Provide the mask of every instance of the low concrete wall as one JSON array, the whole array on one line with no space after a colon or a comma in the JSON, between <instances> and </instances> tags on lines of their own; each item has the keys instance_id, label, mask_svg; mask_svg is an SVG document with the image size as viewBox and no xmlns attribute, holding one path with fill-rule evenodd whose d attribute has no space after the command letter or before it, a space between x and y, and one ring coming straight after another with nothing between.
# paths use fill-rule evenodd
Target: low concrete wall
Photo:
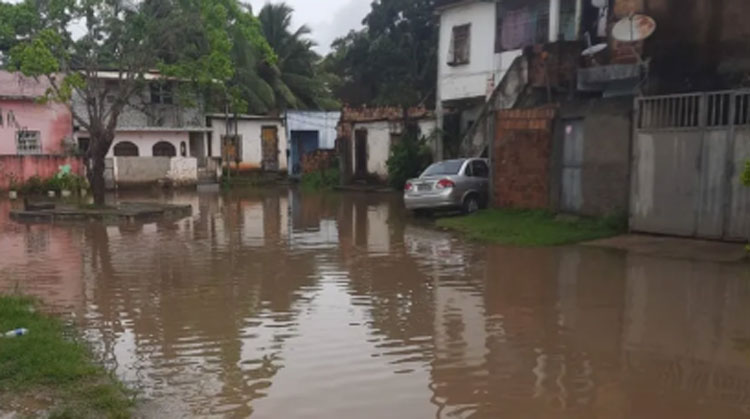
<instances>
[{"instance_id":1,"label":"low concrete wall","mask_svg":"<svg viewBox=\"0 0 750 419\"><path fill-rule=\"evenodd\" d=\"M85 165L83 159L76 157L41 155L28 155L24 156L12 155L0 155L0 189L9 189L12 177L19 183L23 183L32 177L37 176L43 178L49 178L54 176L58 173L61 166L70 165L73 173L83 176L85 173Z\"/></svg>"},{"instance_id":2,"label":"low concrete wall","mask_svg":"<svg viewBox=\"0 0 750 419\"><path fill-rule=\"evenodd\" d=\"M115 157L114 162L114 173L115 181L118 187L133 187L154 185L161 181L170 181L176 186L191 186L197 184L198 177L197 164L197 159L190 157Z\"/></svg>"}]
</instances>

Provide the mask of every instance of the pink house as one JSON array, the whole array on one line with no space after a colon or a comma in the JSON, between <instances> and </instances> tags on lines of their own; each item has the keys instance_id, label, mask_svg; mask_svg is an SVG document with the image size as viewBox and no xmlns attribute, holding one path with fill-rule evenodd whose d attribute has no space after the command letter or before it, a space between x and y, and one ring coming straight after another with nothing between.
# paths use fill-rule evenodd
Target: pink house
<instances>
[{"instance_id":1,"label":"pink house","mask_svg":"<svg viewBox=\"0 0 750 419\"><path fill-rule=\"evenodd\" d=\"M72 115L67 105L55 103L40 103L37 98L42 97L49 86L43 79L37 80L25 77L18 73L11 73L4 71L0 71L0 155L54 155L63 153L64 141L73 139L73 120Z\"/></svg>"}]
</instances>

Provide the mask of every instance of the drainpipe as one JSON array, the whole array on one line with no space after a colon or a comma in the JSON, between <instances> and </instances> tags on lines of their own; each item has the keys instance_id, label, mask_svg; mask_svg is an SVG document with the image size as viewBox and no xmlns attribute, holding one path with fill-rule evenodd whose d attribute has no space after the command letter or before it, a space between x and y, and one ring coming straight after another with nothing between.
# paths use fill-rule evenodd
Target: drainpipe
<instances>
[{"instance_id":1,"label":"drainpipe","mask_svg":"<svg viewBox=\"0 0 750 419\"><path fill-rule=\"evenodd\" d=\"M560 0L550 0L549 9L549 42L554 43L558 41L560 30Z\"/></svg>"},{"instance_id":2,"label":"drainpipe","mask_svg":"<svg viewBox=\"0 0 750 419\"><path fill-rule=\"evenodd\" d=\"M583 0L576 0L575 9L574 32L575 40L580 39L581 35L585 32L582 27L583 4Z\"/></svg>"}]
</instances>

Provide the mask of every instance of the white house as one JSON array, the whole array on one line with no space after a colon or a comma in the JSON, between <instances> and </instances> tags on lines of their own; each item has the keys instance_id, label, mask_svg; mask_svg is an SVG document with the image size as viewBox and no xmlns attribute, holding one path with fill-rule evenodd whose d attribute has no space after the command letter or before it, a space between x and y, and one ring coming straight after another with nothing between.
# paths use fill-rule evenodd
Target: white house
<instances>
[{"instance_id":1,"label":"white house","mask_svg":"<svg viewBox=\"0 0 750 419\"><path fill-rule=\"evenodd\" d=\"M498 1L476 0L438 0L437 7L440 22L438 58L438 73L436 111L439 125L450 135L459 137L467 132L481 117L483 107L496 88L501 84L516 60L521 59L525 48L538 44L577 39L585 0L512 0Z\"/></svg>"},{"instance_id":2,"label":"white house","mask_svg":"<svg viewBox=\"0 0 750 419\"><path fill-rule=\"evenodd\" d=\"M238 170L243 171L261 170L270 171L286 171L288 166L287 161L287 136L283 118L279 117L256 115L229 115L229 120L225 114L208 114L207 119L210 131L208 141L209 147L216 156L223 157L232 164L237 163ZM238 141L236 146L226 148L222 150L221 141L226 135L233 136L238 135Z\"/></svg>"}]
</instances>

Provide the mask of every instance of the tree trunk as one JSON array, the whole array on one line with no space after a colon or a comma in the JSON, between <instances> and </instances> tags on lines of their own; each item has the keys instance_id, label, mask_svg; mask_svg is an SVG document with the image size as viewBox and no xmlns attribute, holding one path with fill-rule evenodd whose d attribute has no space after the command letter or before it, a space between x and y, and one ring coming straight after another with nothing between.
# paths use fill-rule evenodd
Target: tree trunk
<instances>
[{"instance_id":1,"label":"tree trunk","mask_svg":"<svg viewBox=\"0 0 750 419\"><path fill-rule=\"evenodd\" d=\"M96 207L97 206L105 206L105 201L106 187L104 178L105 164L105 159L111 145L114 135L105 133L90 132L90 147L87 156L87 175Z\"/></svg>"}]
</instances>

